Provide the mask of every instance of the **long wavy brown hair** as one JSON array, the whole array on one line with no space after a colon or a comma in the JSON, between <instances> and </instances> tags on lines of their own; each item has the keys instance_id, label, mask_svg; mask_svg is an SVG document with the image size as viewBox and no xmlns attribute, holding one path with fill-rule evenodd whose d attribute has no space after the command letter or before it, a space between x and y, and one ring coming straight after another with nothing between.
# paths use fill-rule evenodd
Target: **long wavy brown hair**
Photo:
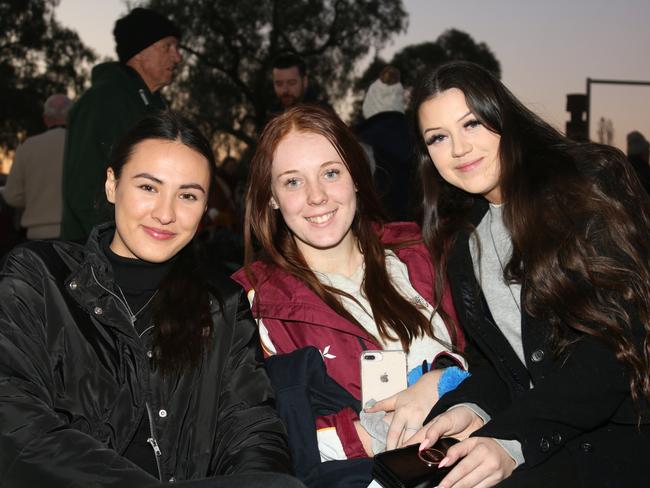
<instances>
[{"instance_id":1,"label":"long wavy brown hair","mask_svg":"<svg viewBox=\"0 0 650 488\"><path fill-rule=\"evenodd\" d=\"M386 269L385 256L386 249L372 225L380 225L385 221L384 214L374 189L370 167L363 150L350 130L332 110L313 105L300 105L284 112L268 123L261 136L251 163L246 201L244 233L246 271L248 278L255 286L257 280L250 265L257 259L277 266L304 282L322 300L338 314L364 330L362 326L342 305L340 298L344 296L355 299L339 289L321 283L307 264L280 212L271 208L271 171L275 150L282 139L291 132L302 132L322 135L332 144L346 166L357 189L357 211L351 227L365 262L365 274L362 287L371 307L380 337L384 339L399 340L407 352L413 338L425 334L434 338L432 325L416 306L403 297L391 283ZM259 252L254 251L254 237L259 245Z\"/></svg>"},{"instance_id":2,"label":"long wavy brown hair","mask_svg":"<svg viewBox=\"0 0 650 488\"><path fill-rule=\"evenodd\" d=\"M608 345L628 371L632 398L638 403L641 396L650 402L650 202L624 155L613 147L572 142L522 105L503 84L483 68L468 62L453 62L423 73L413 93L412 108L416 127L419 107L446 89L457 88L464 93L468 107L484 126L500 136L500 187L503 203L504 222L512 236L513 254L504 271L504 277L508 282L524 284L523 304L527 313L547 320L551 326L556 354L570 353L572 345L586 335L595 337ZM423 140L419 135L417 148L423 191L423 237L432 253L438 284L445 278L448 254L459 232L470 230L469 211L481 196L467 193L446 182L432 163Z\"/></svg>"}]
</instances>

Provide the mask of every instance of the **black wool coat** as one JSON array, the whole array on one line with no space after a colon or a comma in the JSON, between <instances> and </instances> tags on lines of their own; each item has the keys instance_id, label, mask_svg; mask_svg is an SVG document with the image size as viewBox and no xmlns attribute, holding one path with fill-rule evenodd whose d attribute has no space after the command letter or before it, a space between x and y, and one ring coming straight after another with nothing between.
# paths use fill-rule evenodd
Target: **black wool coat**
<instances>
[{"instance_id":1,"label":"black wool coat","mask_svg":"<svg viewBox=\"0 0 650 488\"><path fill-rule=\"evenodd\" d=\"M633 403L626 371L606 345L591 337L582 337L565 356L556 357L551 348L549 323L532 317L522 310L521 323L523 345L526 363L522 363L494 321L474 273L467 232L458 236L448 260L448 276L458 317L467 339L471 377L466 380L455 390L443 396L429 415L427 421L456 404L468 402L480 406L492 419L472 435L476 436L519 440L526 462L515 471L518 487L542 486L552 464L555 478L568 481L553 482L547 486L605 487L650 487L650 468L647 463L650 452L650 410L647 404L640 406L641 425L637 426L639 412ZM479 197L472 211L471 221L476 227L487 211L488 203ZM641 325L635 317L635 330L642 331Z\"/></svg>"}]
</instances>

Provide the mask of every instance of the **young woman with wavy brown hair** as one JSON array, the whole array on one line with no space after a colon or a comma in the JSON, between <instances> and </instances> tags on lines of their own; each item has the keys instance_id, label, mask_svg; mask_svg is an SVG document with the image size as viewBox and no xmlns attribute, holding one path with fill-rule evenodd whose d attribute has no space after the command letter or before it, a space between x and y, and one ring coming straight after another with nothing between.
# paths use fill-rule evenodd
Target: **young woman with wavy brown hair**
<instances>
[{"instance_id":1,"label":"young woman with wavy brown hair","mask_svg":"<svg viewBox=\"0 0 650 488\"><path fill-rule=\"evenodd\" d=\"M459 320L475 356L469 355L472 377L436 404L429 417L434 419L413 438L427 447L443 435L465 439L451 449L441 465L457 464L441 483L440 487L498 486L648 486L650 476L645 461L650 450L650 304L650 202L622 153L611 147L570 141L520 103L499 80L478 65L456 61L424 73L413 93L412 104L419 135L419 153L424 194L423 236L432 253L438 284L449 278Z\"/></svg>"},{"instance_id":2,"label":"young woman with wavy brown hair","mask_svg":"<svg viewBox=\"0 0 650 488\"><path fill-rule=\"evenodd\" d=\"M434 302L433 273L429 255L422 242L418 226L413 223L386 224L374 188L369 166L362 149L349 128L330 110L302 104L285 112L271 121L263 132L251 164L245 214L246 266L234 276L249 290L253 314L258 320L264 349L268 356L285 354L309 345L318 348L330 376L358 400L360 396L360 354L365 349L399 349L405 351L413 385L397 395L379 403L371 412L388 411L385 421L390 427L381 442L391 447L415 432L438 397L439 378L446 366L464 366L464 359L452 352L461 342L450 318L453 314L449 296L441 290ZM317 421L319 445L322 459L342 459L372 455L371 440L353 408L349 408ZM423 363L432 370L415 381Z\"/></svg>"}]
</instances>

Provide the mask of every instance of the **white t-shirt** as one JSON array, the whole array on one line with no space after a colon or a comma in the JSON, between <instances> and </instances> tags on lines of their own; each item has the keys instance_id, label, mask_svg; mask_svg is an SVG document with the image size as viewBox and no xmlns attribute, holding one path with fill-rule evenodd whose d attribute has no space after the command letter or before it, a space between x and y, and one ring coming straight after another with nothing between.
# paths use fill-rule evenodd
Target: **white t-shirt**
<instances>
[{"instance_id":1,"label":"white t-shirt","mask_svg":"<svg viewBox=\"0 0 650 488\"><path fill-rule=\"evenodd\" d=\"M442 318L435 312L433 308L413 287L409 278L407 266L391 251L386 251L386 267L388 275L394 287L408 300L418 307L426 318L431 318L434 333L439 342L428 336L421 336L414 339L410 345L410 349L407 355L407 365L408 371L421 366L425 360L430 364L435 357L442 352L450 352L451 339ZM324 284L329 285L347 293L356 299L359 303L346 297L341 297L342 303L345 308L363 327L366 331L380 340L377 327L368 301L361 288L366 266L362 263L353 275L349 277L335 273L314 272L318 279ZM383 340L382 345L385 350L403 350L400 340ZM452 356L465 366L465 361L460 355Z\"/></svg>"}]
</instances>

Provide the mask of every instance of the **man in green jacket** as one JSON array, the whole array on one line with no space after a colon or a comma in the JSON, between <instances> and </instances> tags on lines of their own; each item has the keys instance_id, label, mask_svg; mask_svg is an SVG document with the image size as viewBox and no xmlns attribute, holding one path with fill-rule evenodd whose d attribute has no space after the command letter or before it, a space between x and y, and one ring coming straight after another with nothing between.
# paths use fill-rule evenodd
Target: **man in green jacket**
<instances>
[{"instance_id":1,"label":"man in green jacket","mask_svg":"<svg viewBox=\"0 0 650 488\"><path fill-rule=\"evenodd\" d=\"M92 71L92 85L72 107L68 116L68 127L63 168L63 196L62 235L63 239L84 242L94 226L107 218L106 212L100 208L99 202L104 201L103 186L112 148L131 126L148 113L166 108L166 104L158 90L171 83L175 69L181 58L178 48L180 32L176 25L153 10L141 8L136 8L115 23L114 34L119 62L107 62L95 66Z\"/></svg>"}]
</instances>

